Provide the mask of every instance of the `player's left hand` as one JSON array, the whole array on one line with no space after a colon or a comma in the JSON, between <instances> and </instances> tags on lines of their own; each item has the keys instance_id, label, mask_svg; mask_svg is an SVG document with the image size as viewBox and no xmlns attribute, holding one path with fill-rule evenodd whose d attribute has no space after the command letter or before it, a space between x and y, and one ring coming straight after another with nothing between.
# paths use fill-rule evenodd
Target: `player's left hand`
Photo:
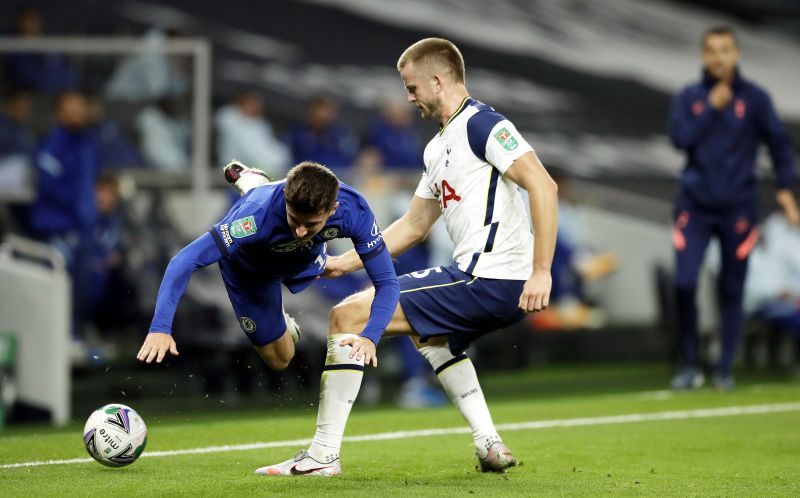
<instances>
[{"instance_id":1,"label":"player's left hand","mask_svg":"<svg viewBox=\"0 0 800 498\"><path fill-rule=\"evenodd\" d=\"M539 270L534 272L524 285L522 293L520 297L518 307L526 312L535 312L547 309L549 303L549 299L552 283L552 278L549 271L543 271Z\"/></svg>"},{"instance_id":2,"label":"player's left hand","mask_svg":"<svg viewBox=\"0 0 800 498\"><path fill-rule=\"evenodd\" d=\"M352 348L349 357L359 360L363 358L365 366L371 364L376 368L378 364L376 352L376 346L374 342L367 338L358 336L360 337L355 338L351 337L344 339L339 343L341 346L350 345Z\"/></svg>"},{"instance_id":3,"label":"player's left hand","mask_svg":"<svg viewBox=\"0 0 800 498\"><path fill-rule=\"evenodd\" d=\"M337 278L344 275L345 273L343 266L341 263L341 256L336 256L328 255L325 267L321 276L328 278Z\"/></svg>"}]
</instances>

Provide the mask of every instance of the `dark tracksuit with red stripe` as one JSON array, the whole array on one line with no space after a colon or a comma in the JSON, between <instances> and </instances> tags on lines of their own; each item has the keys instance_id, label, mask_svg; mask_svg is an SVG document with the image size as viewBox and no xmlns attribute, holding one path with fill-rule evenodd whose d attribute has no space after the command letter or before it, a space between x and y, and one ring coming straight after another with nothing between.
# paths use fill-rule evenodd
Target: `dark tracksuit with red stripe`
<instances>
[{"instance_id":1,"label":"dark tracksuit with red stripe","mask_svg":"<svg viewBox=\"0 0 800 498\"><path fill-rule=\"evenodd\" d=\"M716 237L720 241L722 265L717 288L721 314L722 352L718 368L722 374L730 373L743 323L742 296L748 256L758 237L756 225L757 205L756 152L762 140L769 148L779 188L793 188L794 168L791 141L775 113L770 97L764 90L741 77L737 70L732 84L733 96L726 109L718 110L709 105L708 94L716 82L708 73L704 73L701 81L686 87L674 98L670 115L669 134L675 146L686 151L687 161L680 178L680 186L675 205L675 224L673 230L673 242L676 249L676 269L675 282L678 317L680 351L684 365L698 365L697 313L695 299L698 275L705 251L711 237Z\"/></svg>"}]
</instances>

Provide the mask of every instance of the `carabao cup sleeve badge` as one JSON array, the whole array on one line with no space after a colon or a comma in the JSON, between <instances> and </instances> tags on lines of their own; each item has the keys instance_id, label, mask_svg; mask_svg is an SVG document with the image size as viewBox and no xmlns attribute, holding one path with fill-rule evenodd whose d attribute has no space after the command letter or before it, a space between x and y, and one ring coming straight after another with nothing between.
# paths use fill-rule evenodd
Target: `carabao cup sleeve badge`
<instances>
[{"instance_id":1,"label":"carabao cup sleeve badge","mask_svg":"<svg viewBox=\"0 0 800 498\"><path fill-rule=\"evenodd\" d=\"M235 238L243 238L255 234L257 231L257 227L253 216L249 216L244 218L238 219L233 221L230 226L230 235Z\"/></svg>"}]
</instances>

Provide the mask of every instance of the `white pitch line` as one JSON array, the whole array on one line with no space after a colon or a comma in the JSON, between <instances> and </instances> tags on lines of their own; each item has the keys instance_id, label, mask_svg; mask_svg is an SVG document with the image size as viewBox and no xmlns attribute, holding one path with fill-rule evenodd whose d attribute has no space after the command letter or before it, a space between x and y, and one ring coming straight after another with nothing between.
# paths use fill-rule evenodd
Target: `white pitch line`
<instances>
[{"instance_id":1,"label":"white pitch line","mask_svg":"<svg viewBox=\"0 0 800 498\"><path fill-rule=\"evenodd\" d=\"M647 413L536 421L502 424L495 426L500 431L533 430L552 428L603 425L657 421L678 420L800 411L800 402L727 407ZM226 445L163 451L154 451L143 453L142 458L239 451L270 448L289 447L303 447L310 443L311 439L292 440L231 445ZM345 442L357 442L390 440L458 434L472 433L468 427L448 428L390 432L344 437ZM74 459L35 461L0 465L0 469L6 469L50 465L60 465L92 462L92 458L74 458Z\"/></svg>"}]
</instances>

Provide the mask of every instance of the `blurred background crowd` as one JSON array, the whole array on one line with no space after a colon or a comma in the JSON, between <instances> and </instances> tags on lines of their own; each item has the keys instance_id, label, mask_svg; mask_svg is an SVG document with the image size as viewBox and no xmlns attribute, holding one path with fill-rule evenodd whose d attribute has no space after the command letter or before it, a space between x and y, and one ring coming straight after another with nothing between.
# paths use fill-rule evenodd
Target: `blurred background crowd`
<instances>
[{"instance_id":1,"label":"blurred background crowd","mask_svg":"<svg viewBox=\"0 0 800 498\"><path fill-rule=\"evenodd\" d=\"M492 105L515 122L560 186L559 237L553 268L553 306L501 335L491 335L474 345L473 358L486 368L521 368L555 361L674 360L676 335L672 294L671 201L683 160L665 135L670 96L688 81L699 78L699 36L712 23L724 22L738 29L745 75L767 87L797 149L800 140L800 64L790 64L800 52L800 10L794 1L714 1L618 0L563 2L502 0L495 2L341 0L242 1L240 6L183 0L2 3L0 53L0 264L63 268L69 277L67 356L74 381L72 398L78 410L92 388L142 397L164 395L164 384L185 395L227 393L232 400L266 392L285 399L316 385L322 363L328 310L336 301L368 284L364 274L317 282L308 293L286 296L286 308L297 318L305 334L292 368L279 374L267 372L240 331L215 268L197 271L176 315L175 336L182 356L171 363L192 380L148 382L133 357L147 331L163 269L176 251L222 217L236 197L223 181L221 168L233 158L280 179L292 165L304 160L320 161L366 196L383 227L405 212L422 170L422 150L436 129L416 116L394 67L397 57L409 43L432 34L452 39L464 52L471 95ZM745 299L748 317L741 365L792 370L800 356L800 232L772 215L771 173L762 157L759 170L765 181L762 240L754 253ZM446 403L427 365L405 337L381 343L381 371L367 378L361 401L391 400L408 408ZM427 242L396 260L398 275L450 262L452 246L439 224ZM712 363L717 347L711 263L699 283L704 357ZM21 396L5 395L6 414L18 421L41 419L41 413ZM30 296L27 307L1 313L49 314L50 302ZM1 316L2 352L24 347ZM14 353L0 354L5 377L14 377ZM0 301L18 288L8 279L0 284ZM332 244L331 252L348 250L347 244Z\"/></svg>"}]
</instances>

